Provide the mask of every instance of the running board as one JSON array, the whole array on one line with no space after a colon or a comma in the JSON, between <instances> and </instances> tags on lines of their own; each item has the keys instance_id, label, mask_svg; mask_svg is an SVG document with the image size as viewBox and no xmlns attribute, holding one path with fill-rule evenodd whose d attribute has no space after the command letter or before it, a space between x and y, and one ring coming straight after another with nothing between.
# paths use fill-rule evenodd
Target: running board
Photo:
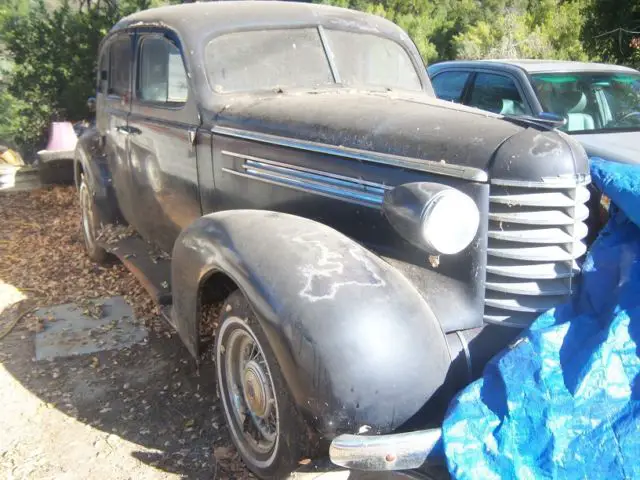
<instances>
[{"instance_id":1,"label":"running board","mask_svg":"<svg viewBox=\"0 0 640 480\"><path fill-rule=\"evenodd\" d=\"M172 301L170 282L171 274L171 259L159 257L153 251L150 245L138 236L130 236L111 243L101 243L102 247L110 253L116 256L124 265L138 280L156 303L162 306L170 305Z\"/></svg>"}]
</instances>

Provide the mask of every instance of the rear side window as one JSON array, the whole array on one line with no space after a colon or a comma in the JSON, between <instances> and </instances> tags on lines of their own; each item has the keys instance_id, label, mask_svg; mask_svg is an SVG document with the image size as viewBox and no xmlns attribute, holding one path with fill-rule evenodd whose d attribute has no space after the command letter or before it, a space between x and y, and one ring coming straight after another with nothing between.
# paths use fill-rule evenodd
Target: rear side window
<instances>
[{"instance_id":1,"label":"rear side window","mask_svg":"<svg viewBox=\"0 0 640 480\"><path fill-rule=\"evenodd\" d=\"M526 109L522 98L514 81L507 76L487 73L479 73L476 77L470 98L469 105L495 113L506 115L524 115Z\"/></svg>"},{"instance_id":2,"label":"rear side window","mask_svg":"<svg viewBox=\"0 0 640 480\"><path fill-rule=\"evenodd\" d=\"M469 72L455 71L451 71L449 72L444 72L437 75L432 79L432 85L437 96L442 99L455 102L460 102L463 91L470 74Z\"/></svg>"},{"instance_id":3,"label":"rear side window","mask_svg":"<svg viewBox=\"0 0 640 480\"><path fill-rule=\"evenodd\" d=\"M175 44L163 37L152 37L145 40L141 43L137 84L137 95L140 100L157 103L186 103L188 92L188 85L186 72L180 51Z\"/></svg>"},{"instance_id":4,"label":"rear side window","mask_svg":"<svg viewBox=\"0 0 640 480\"><path fill-rule=\"evenodd\" d=\"M333 77L317 29L313 28L300 29L253 31L231 33L213 39L207 46L205 52L207 69L212 88L217 92L248 91L265 89L307 87L325 85L333 82Z\"/></svg>"},{"instance_id":5,"label":"rear side window","mask_svg":"<svg viewBox=\"0 0 640 480\"><path fill-rule=\"evenodd\" d=\"M125 96L129 91L130 87L131 65L131 41L128 36L124 36L117 39L111 44L109 49L110 59L109 88L108 93L119 96Z\"/></svg>"}]
</instances>

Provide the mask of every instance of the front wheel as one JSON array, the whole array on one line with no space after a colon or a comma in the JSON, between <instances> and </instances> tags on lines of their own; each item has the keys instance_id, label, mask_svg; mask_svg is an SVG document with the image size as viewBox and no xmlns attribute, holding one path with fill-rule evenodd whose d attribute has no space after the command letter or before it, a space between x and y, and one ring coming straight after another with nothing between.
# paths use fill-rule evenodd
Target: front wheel
<instances>
[{"instance_id":1,"label":"front wheel","mask_svg":"<svg viewBox=\"0 0 640 480\"><path fill-rule=\"evenodd\" d=\"M228 427L233 441L248 468L261 479L285 479L296 467L299 461L308 453L308 438L305 425L291 399L275 358L260 326L245 297L239 290L230 295L222 310L215 343L215 351L218 392L222 402Z\"/></svg>"}]
</instances>

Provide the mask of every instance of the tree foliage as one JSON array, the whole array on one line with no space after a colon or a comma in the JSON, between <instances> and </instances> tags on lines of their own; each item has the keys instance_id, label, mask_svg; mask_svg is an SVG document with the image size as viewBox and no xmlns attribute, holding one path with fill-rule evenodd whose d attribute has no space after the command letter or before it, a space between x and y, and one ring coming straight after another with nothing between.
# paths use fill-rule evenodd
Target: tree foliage
<instances>
[{"instance_id":1,"label":"tree foliage","mask_svg":"<svg viewBox=\"0 0 640 480\"><path fill-rule=\"evenodd\" d=\"M29 154L43 146L50 121L59 120L77 121L88 117L86 99L95 93L95 64L100 41L117 20L126 14L164 2L148 0L64 0L53 10L43 0L9 0L0 11L0 43L4 57L4 67L0 77L0 107L3 113L0 117L0 140L18 144Z\"/></svg>"},{"instance_id":2,"label":"tree foliage","mask_svg":"<svg viewBox=\"0 0 640 480\"><path fill-rule=\"evenodd\" d=\"M414 41L426 62L458 58L477 59L492 57L511 58L544 58L582 60L588 58L582 47L580 36L584 21L583 12L586 0L485 0L481 2L474 0L318 0L319 2L357 9L382 16L397 23L407 31Z\"/></svg>"},{"instance_id":3,"label":"tree foliage","mask_svg":"<svg viewBox=\"0 0 640 480\"><path fill-rule=\"evenodd\" d=\"M491 58L539 58L569 60L586 60L587 56L580 40L580 33L583 22L581 12L584 7L581 1L565 2L557 0L541 0L531 3L527 8L514 6L504 9L490 21L481 20L467 28L464 32L454 36L453 41L456 57L472 59Z\"/></svg>"},{"instance_id":4,"label":"tree foliage","mask_svg":"<svg viewBox=\"0 0 640 480\"><path fill-rule=\"evenodd\" d=\"M585 27L583 33L583 40L586 48L592 55L601 60L607 62L623 64L640 67L640 0L591 0L585 10Z\"/></svg>"}]
</instances>

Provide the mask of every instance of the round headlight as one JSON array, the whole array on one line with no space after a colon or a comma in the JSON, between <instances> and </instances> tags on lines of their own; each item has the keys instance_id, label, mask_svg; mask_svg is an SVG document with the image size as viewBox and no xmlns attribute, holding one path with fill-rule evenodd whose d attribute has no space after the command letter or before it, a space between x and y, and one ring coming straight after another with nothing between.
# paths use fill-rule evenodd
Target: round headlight
<instances>
[{"instance_id":1,"label":"round headlight","mask_svg":"<svg viewBox=\"0 0 640 480\"><path fill-rule=\"evenodd\" d=\"M441 184L426 182L417 182L400 185L386 192L383 203L383 210L391 225L407 240L420 248L436 254L455 254L465 249L474 239L480 224L480 214L475 202L471 197L454 188Z\"/></svg>"},{"instance_id":2,"label":"round headlight","mask_svg":"<svg viewBox=\"0 0 640 480\"><path fill-rule=\"evenodd\" d=\"M478 229L480 220L480 214L475 202L468 196L454 189L447 189L439 192L431 198L425 207L422 216L422 227L421 232L424 240L430 248L442 254L456 254L466 248L474 239Z\"/></svg>"}]
</instances>

